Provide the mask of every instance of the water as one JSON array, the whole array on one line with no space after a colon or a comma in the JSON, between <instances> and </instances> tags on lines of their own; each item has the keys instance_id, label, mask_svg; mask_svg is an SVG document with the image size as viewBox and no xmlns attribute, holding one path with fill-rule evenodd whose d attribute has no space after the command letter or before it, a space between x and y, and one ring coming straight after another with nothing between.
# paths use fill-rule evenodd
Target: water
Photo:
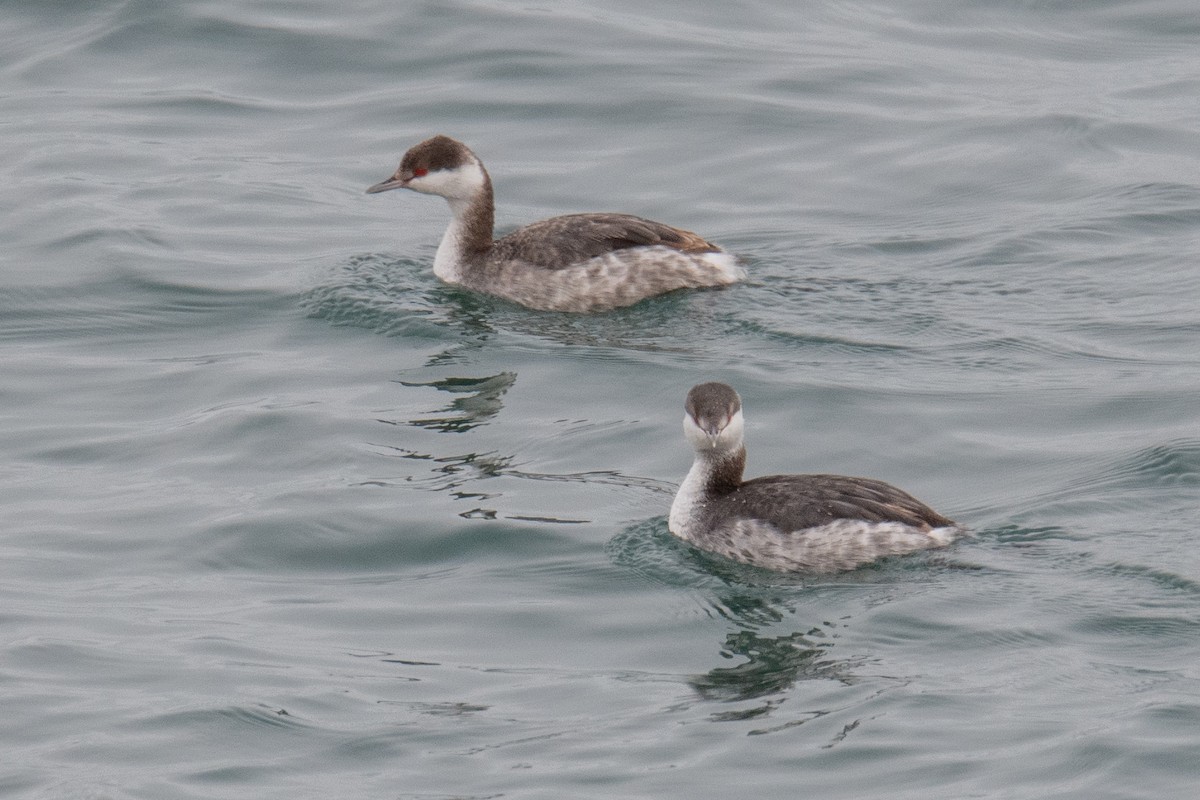
<instances>
[{"instance_id":1,"label":"water","mask_svg":"<svg viewBox=\"0 0 1200 800\"><path fill-rule=\"evenodd\" d=\"M1190 3L624 3L129 2L6 4L0 19L0 150L4 157L0 308L0 622L0 796L37 798L502 797L1158 798L1190 796L1200 774L1200 556L1192 543L1200 485L1200 106L1200 26ZM730 290L677 295L591 318L533 312L437 284L429 265L448 212L436 197L363 194L412 143L439 131L469 142L492 170L502 228L572 210L626 210L691 228L743 255L752 280ZM956 547L820 580L774 576L704 558L668 536L664 514L690 459L679 425L685 390L705 378L734 383L747 404L751 475L806 470L870 475L897 483L975 531Z\"/></svg>"}]
</instances>

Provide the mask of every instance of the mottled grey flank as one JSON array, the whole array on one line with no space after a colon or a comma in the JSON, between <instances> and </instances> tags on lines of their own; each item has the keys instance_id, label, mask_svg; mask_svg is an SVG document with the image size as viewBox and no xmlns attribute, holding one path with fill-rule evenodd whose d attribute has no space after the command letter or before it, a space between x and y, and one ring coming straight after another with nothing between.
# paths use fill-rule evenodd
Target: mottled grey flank
<instances>
[{"instance_id":1,"label":"mottled grey flank","mask_svg":"<svg viewBox=\"0 0 1200 800\"><path fill-rule=\"evenodd\" d=\"M717 286L732 282L727 279L728 271L720 265L697 259L667 246L658 245L638 249L634 258L624 254L629 251L609 252L584 261L550 269L542 268L523 259L509 258L487 258L474 263L461 282L463 286L496 295L534 309L579 312L599 311L627 306L649 297L680 289Z\"/></svg>"}]
</instances>

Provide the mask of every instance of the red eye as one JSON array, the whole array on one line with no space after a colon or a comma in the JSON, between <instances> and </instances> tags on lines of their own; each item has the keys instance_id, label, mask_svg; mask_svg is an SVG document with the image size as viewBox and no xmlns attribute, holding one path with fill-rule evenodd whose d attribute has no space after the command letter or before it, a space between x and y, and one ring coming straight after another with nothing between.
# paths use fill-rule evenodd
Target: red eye
<instances>
[{"instance_id":1,"label":"red eye","mask_svg":"<svg viewBox=\"0 0 1200 800\"><path fill-rule=\"evenodd\" d=\"M427 168L419 167L413 169L413 177L421 177L425 176L428 172Z\"/></svg>"}]
</instances>

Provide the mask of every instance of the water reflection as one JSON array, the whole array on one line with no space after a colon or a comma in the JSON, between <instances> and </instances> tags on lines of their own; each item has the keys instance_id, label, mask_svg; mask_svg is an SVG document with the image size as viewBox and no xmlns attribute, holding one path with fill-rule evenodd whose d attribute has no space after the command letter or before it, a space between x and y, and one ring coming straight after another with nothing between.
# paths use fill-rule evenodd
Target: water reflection
<instances>
[{"instance_id":1,"label":"water reflection","mask_svg":"<svg viewBox=\"0 0 1200 800\"><path fill-rule=\"evenodd\" d=\"M469 431L496 417L503 407L502 397L515 384L517 376L515 372L502 372L495 375L476 378L448 377L426 382L398 381L402 386L431 388L456 396L449 404L434 412L436 416L407 420L403 424L449 433L461 433Z\"/></svg>"},{"instance_id":2,"label":"water reflection","mask_svg":"<svg viewBox=\"0 0 1200 800\"><path fill-rule=\"evenodd\" d=\"M695 593L708 616L726 621L731 627L717 651L722 664L686 680L701 699L727 703L768 698L767 702L714 714L713 720L739 719L769 714L798 682L808 680L833 680L849 686L857 681L855 673L864 660L860 657L836 658L833 652L838 628L845 626L845 620L798 626L797 609L815 579L798 575L783 575L711 557L684 544L667 532L664 520L660 517L633 524L611 539L606 547L612 561L656 583Z\"/></svg>"},{"instance_id":3,"label":"water reflection","mask_svg":"<svg viewBox=\"0 0 1200 800\"><path fill-rule=\"evenodd\" d=\"M456 513L465 519L480 520L503 519L539 523L574 524L592 522L590 518L545 512L540 509L505 513L488 502L503 497L505 484L497 479L612 486L666 494L674 491L674 485L655 480L626 475L616 470L596 470L566 473L543 472L523 469L517 454L492 450L446 453L443 446L445 438L404 435L401 442L390 441L373 445L380 454L408 461L426 462L429 468L425 474L412 474L399 479L376 479L370 482L379 485L399 484L435 492L446 492L456 499L471 503L472 507ZM473 377L444 376L426 380L395 380L405 388L430 389L453 396L450 402L428 411L395 412L389 417L377 417L377 421L400 428L417 428L435 433L469 433L495 420L504 408L504 397L517 380L516 372L504 371L496 374ZM575 425L577 431L595 427ZM552 503L557 498L547 495Z\"/></svg>"},{"instance_id":4,"label":"water reflection","mask_svg":"<svg viewBox=\"0 0 1200 800\"><path fill-rule=\"evenodd\" d=\"M751 629L728 633L719 654L724 659L745 659L742 663L729 667L718 667L690 678L687 683L704 699L718 701L742 701L785 692L800 680L827 679L849 684L853 682L852 663L831 657L832 642L819 640L825 633L820 630L808 633L795 632L776 636L763 636Z\"/></svg>"}]
</instances>

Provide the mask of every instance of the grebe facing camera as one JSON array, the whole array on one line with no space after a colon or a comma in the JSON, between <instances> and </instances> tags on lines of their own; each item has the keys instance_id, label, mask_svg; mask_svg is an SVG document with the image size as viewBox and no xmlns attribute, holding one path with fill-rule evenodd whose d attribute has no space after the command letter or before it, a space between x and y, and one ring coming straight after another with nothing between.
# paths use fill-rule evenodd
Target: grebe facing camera
<instances>
[{"instance_id":1,"label":"grebe facing camera","mask_svg":"<svg viewBox=\"0 0 1200 800\"><path fill-rule=\"evenodd\" d=\"M963 532L961 527L905 492L880 480L824 474L779 475L743 480L746 457L741 399L734 389L723 383L703 383L691 388L685 404L684 431L695 451L695 459L670 508L669 532L699 548L733 560L780 572L828 572L849 570L887 556L895 556L948 545Z\"/></svg>"}]
</instances>

